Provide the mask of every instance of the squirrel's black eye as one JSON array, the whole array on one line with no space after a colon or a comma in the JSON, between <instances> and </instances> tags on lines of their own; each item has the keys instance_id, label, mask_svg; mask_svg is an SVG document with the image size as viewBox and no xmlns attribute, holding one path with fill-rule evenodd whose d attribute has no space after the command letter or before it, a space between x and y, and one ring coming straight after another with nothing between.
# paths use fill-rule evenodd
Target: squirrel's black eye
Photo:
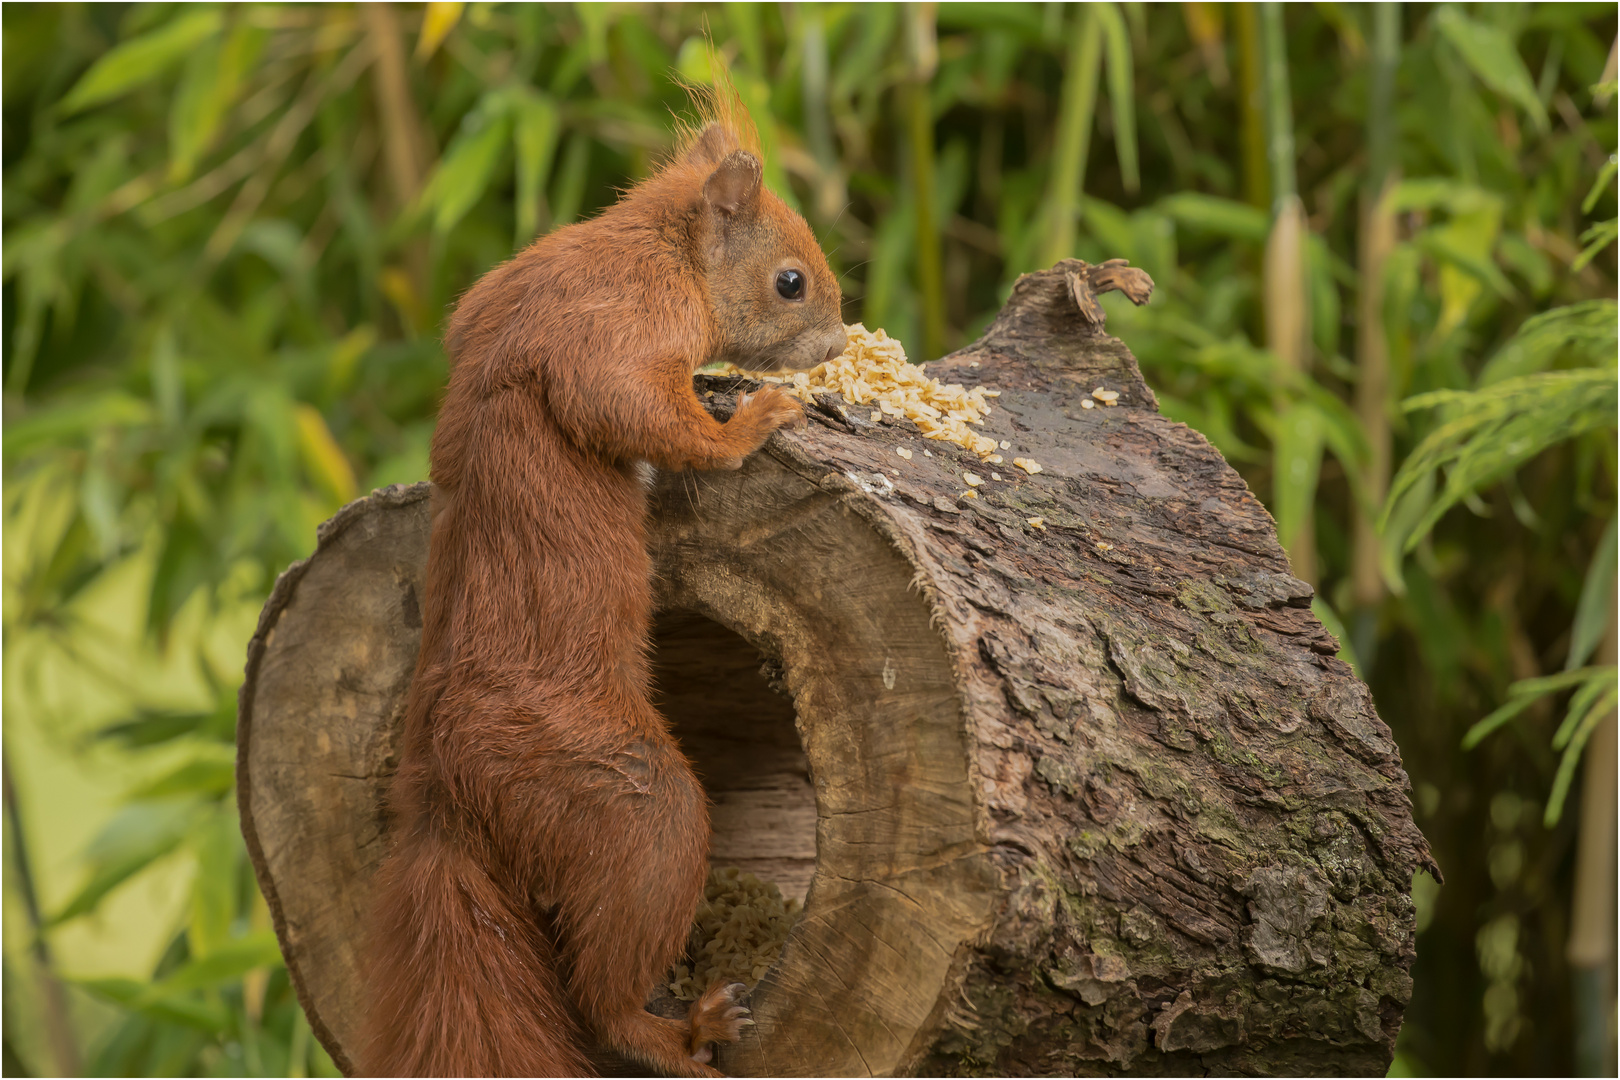
<instances>
[{"instance_id":1,"label":"squirrel's black eye","mask_svg":"<svg viewBox=\"0 0 1620 1080\"><path fill-rule=\"evenodd\" d=\"M788 300L800 300L804 298L805 280L803 273L790 269L779 272L775 281L776 290L781 297Z\"/></svg>"}]
</instances>

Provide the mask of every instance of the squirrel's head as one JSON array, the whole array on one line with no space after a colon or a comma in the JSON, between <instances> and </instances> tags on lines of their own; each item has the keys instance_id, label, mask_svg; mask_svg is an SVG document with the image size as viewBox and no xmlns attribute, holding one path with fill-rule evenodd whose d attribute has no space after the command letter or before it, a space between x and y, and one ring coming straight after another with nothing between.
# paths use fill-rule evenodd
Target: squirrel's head
<instances>
[{"instance_id":1,"label":"squirrel's head","mask_svg":"<svg viewBox=\"0 0 1620 1080\"><path fill-rule=\"evenodd\" d=\"M685 164L708 170L694 212L693 237L706 279L721 340L714 359L752 370L799 369L812 367L841 353L846 343L839 284L807 222L762 185L760 158L743 148L719 125L710 125L696 138L685 154Z\"/></svg>"}]
</instances>

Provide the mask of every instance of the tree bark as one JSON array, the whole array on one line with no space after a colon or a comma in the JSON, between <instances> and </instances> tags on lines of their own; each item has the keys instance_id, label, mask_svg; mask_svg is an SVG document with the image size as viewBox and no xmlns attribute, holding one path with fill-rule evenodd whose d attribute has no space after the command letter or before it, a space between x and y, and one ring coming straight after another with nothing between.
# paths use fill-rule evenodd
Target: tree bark
<instances>
[{"instance_id":1,"label":"tree bark","mask_svg":"<svg viewBox=\"0 0 1620 1080\"><path fill-rule=\"evenodd\" d=\"M1411 817L1407 777L1369 695L1310 612L1311 587L1291 576L1269 515L1201 435L1163 419L1127 348L1103 332L1095 292L1151 286L1139 272L1068 261L1023 279L983 340L928 367L935 377L1003 390L982 430L1043 467L1036 476L921 437L912 425L824 396L802 431L778 434L737 473L662 475L649 523L662 609L653 635L661 704L714 799L714 862L752 870L805 898L805 912L751 1000L757 1025L716 1062L733 1075L1385 1073L1412 985L1412 871L1433 864ZM239 794L244 830L296 986L318 1036L344 1068L360 1012L354 953L388 826L380 810L416 650L428 526L427 485L386 489L347 507L321 529L318 551L279 580L250 647L239 721ZM718 415L729 415L738 380L699 378L699 391ZM1119 392L1118 407L1081 408L1098 386ZM964 499L966 470L988 480Z\"/></svg>"}]
</instances>

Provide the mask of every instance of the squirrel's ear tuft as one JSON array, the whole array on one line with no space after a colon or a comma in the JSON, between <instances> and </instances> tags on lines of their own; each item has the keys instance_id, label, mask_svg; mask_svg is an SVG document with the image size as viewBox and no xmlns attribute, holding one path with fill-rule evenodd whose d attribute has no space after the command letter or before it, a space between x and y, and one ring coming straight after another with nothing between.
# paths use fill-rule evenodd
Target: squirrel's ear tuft
<instances>
[{"instance_id":1,"label":"squirrel's ear tuft","mask_svg":"<svg viewBox=\"0 0 1620 1080\"><path fill-rule=\"evenodd\" d=\"M721 214L731 217L748 211L756 203L761 177L761 165L759 159L747 151L738 150L725 157L704 184L704 197L708 204Z\"/></svg>"}]
</instances>

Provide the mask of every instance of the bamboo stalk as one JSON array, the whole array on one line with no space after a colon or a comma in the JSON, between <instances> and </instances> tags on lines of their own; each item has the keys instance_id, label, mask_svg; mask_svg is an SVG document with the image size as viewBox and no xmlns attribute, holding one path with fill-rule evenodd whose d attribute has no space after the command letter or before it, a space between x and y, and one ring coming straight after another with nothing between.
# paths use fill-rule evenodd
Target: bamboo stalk
<instances>
[{"instance_id":1,"label":"bamboo stalk","mask_svg":"<svg viewBox=\"0 0 1620 1080\"><path fill-rule=\"evenodd\" d=\"M1284 365L1301 372L1309 368L1310 310L1306 291L1308 222L1296 187L1292 114L1281 4L1265 2L1260 6L1268 173L1274 198L1273 225L1266 246L1263 274L1264 308L1267 346ZM1279 539L1287 550L1294 575L1313 584L1317 577L1313 507L1309 501L1301 509L1297 525ZM1279 390L1277 410L1280 424L1286 422L1291 400Z\"/></svg>"},{"instance_id":2,"label":"bamboo stalk","mask_svg":"<svg viewBox=\"0 0 1620 1080\"><path fill-rule=\"evenodd\" d=\"M374 92L383 130L383 143L394 213L399 214L410 207L422 189L430 157L428 137L410 91L402 32L393 6L385 0L359 5L375 60L373 71ZM413 293L420 303L426 304L429 281L429 253L425 239L419 237L407 245L403 256Z\"/></svg>"},{"instance_id":3,"label":"bamboo stalk","mask_svg":"<svg viewBox=\"0 0 1620 1080\"><path fill-rule=\"evenodd\" d=\"M1576 1076L1614 1076L1617 1060L1614 1032L1609 1023L1615 1009L1615 964L1617 752L1616 717L1612 711L1595 730L1585 752L1570 931L1567 947L1574 1007ZM1604 664L1616 664L1617 651L1615 606L1611 597L1611 615L1602 650Z\"/></svg>"},{"instance_id":4,"label":"bamboo stalk","mask_svg":"<svg viewBox=\"0 0 1620 1080\"><path fill-rule=\"evenodd\" d=\"M1263 273L1264 305L1267 347L1285 366L1302 371L1308 367L1309 311L1305 287L1308 274L1305 255L1308 230L1303 204L1297 195L1288 195L1279 209L1266 245ZM1301 507L1297 523L1279 521L1279 539L1288 554L1293 575L1314 585L1317 575L1314 533L1314 510L1310 500ZM1295 407L1292 397L1279 387L1276 398L1280 440L1282 427ZM1274 489L1282 476L1279 462Z\"/></svg>"},{"instance_id":5,"label":"bamboo stalk","mask_svg":"<svg viewBox=\"0 0 1620 1080\"><path fill-rule=\"evenodd\" d=\"M1254 3L1233 4L1234 28L1238 51L1238 80L1240 121L1242 148L1242 175L1245 198L1252 206L1270 210L1272 204L1267 163L1263 78L1258 14Z\"/></svg>"},{"instance_id":6,"label":"bamboo stalk","mask_svg":"<svg viewBox=\"0 0 1620 1080\"><path fill-rule=\"evenodd\" d=\"M1266 133L1266 148L1274 213L1280 214L1284 203L1297 194L1290 86L1288 75L1282 5L1274 0L1260 5Z\"/></svg>"},{"instance_id":7,"label":"bamboo stalk","mask_svg":"<svg viewBox=\"0 0 1620 1080\"><path fill-rule=\"evenodd\" d=\"M1366 668L1375 650L1376 608L1385 595L1385 583L1380 568L1380 540L1374 523L1386 495L1392 459L1388 344L1384 321L1384 267L1396 243L1396 221L1386 198L1396 179L1392 108L1395 70L1399 54L1400 10L1394 3L1374 4L1367 127L1368 169L1361 192L1358 241L1358 310L1357 359L1359 376L1355 391L1355 408L1371 452L1362 480L1367 504L1353 506L1352 599L1357 612L1354 629L1356 653Z\"/></svg>"},{"instance_id":8,"label":"bamboo stalk","mask_svg":"<svg viewBox=\"0 0 1620 1080\"><path fill-rule=\"evenodd\" d=\"M1389 176L1381 191L1363 199L1360 215L1357 363L1359 376L1355 391L1355 409L1369 445L1369 458L1363 477L1367 505L1355 505L1352 562L1352 597L1357 609L1374 609L1384 598L1385 584L1380 567L1380 538L1374 524L1387 493L1392 461L1391 409L1388 346L1384 323L1384 267L1397 242L1396 220L1386 197L1396 179Z\"/></svg>"},{"instance_id":9,"label":"bamboo stalk","mask_svg":"<svg viewBox=\"0 0 1620 1080\"><path fill-rule=\"evenodd\" d=\"M420 190L425 171L426 151L408 81L402 33L392 4L384 1L360 6L374 54L373 79L378 108L384 131L384 151L388 166L387 173L396 211L404 209L414 200Z\"/></svg>"},{"instance_id":10,"label":"bamboo stalk","mask_svg":"<svg viewBox=\"0 0 1620 1080\"><path fill-rule=\"evenodd\" d=\"M934 3L920 3L907 7L909 49L912 63L911 76L905 91L911 158L916 237L915 250L916 279L920 302L924 359L934 359L945 353L945 301L941 245L935 205L935 147L929 85L937 65L937 45Z\"/></svg>"},{"instance_id":11,"label":"bamboo stalk","mask_svg":"<svg viewBox=\"0 0 1620 1080\"><path fill-rule=\"evenodd\" d=\"M1080 203L1095 112L1101 61L1101 25L1088 6L1079 9L1077 28L1071 39L1062 93L1062 101L1044 217L1037 217L1047 231L1045 241L1037 245L1039 267L1045 267L1074 254Z\"/></svg>"},{"instance_id":12,"label":"bamboo stalk","mask_svg":"<svg viewBox=\"0 0 1620 1080\"><path fill-rule=\"evenodd\" d=\"M81 1064L64 989L55 972L50 950L43 933L43 917L39 904L20 816L20 808L8 764L0 763L0 774L7 827L7 840L20 894L24 904L32 939L30 947L42 1000L42 1009L46 1040L54 1060L55 1076L77 1076L81 1074Z\"/></svg>"}]
</instances>

